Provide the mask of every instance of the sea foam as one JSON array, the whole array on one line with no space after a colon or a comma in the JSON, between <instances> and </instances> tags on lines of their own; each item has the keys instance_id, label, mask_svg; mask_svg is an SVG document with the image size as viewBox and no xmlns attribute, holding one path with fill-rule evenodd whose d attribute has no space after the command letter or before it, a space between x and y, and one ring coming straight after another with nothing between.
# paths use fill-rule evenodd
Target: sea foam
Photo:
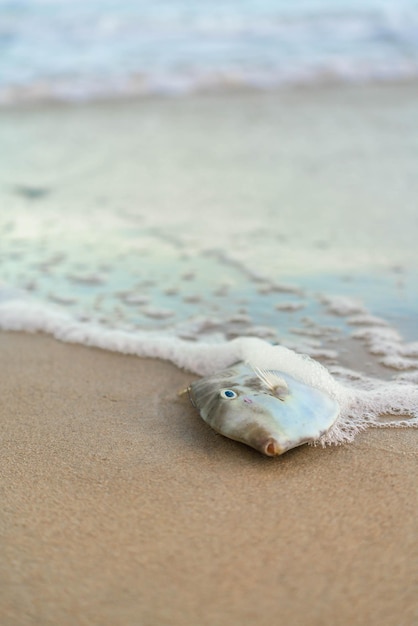
<instances>
[{"instance_id":1,"label":"sea foam","mask_svg":"<svg viewBox=\"0 0 418 626\"><path fill-rule=\"evenodd\" d=\"M116 4L107 0L86 0L82 3L35 0L24 4L11 0L3 11L4 37L0 38L0 102L60 100L74 101L153 94L178 95L200 90L237 88L266 89L292 84L310 84L327 81L401 80L418 76L416 27L418 18L415 0L404 0L389 7L388 2L365 0L357 6L347 0L317 0L307 3L289 3L284 0L248 0L244 3L213 3L208 0L192 3L182 0L162 0L157 3L138 3L131 0L121 0Z\"/></svg>"},{"instance_id":2,"label":"sea foam","mask_svg":"<svg viewBox=\"0 0 418 626\"><path fill-rule=\"evenodd\" d=\"M138 331L134 333L101 327L100 325L77 320L57 307L19 297L11 297L0 302L0 329L12 331L45 332L64 342L76 343L122 353L168 360L179 367L199 375L208 375L242 360L262 369L276 369L286 373L306 384L321 390L336 400L340 406L340 416L332 428L315 443L320 445L335 444L352 441L357 433L369 427L418 427L418 385L405 380L383 381L359 376L362 386L356 386L358 380L350 374L346 379L346 384L337 381L327 369L312 358L279 345L274 346L259 338L245 337L211 343L186 341L174 336L153 331Z\"/></svg>"}]
</instances>

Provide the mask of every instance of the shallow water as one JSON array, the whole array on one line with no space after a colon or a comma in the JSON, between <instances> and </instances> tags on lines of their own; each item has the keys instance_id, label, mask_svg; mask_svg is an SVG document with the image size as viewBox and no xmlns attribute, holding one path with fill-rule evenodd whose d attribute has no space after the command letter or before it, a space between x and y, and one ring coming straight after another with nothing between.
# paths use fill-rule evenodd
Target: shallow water
<instances>
[{"instance_id":1,"label":"shallow water","mask_svg":"<svg viewBox=\"0 0 418 626\"><path fill-rule=\"evenodd\" d=\"M416 211L417 85L393 86L198 97L180 100L2 110L0 117L0 141L4 147L0 172L0 329L46 332L62 340L148 357L159 357L200 375L216 372L238 360L247 360L259 367L277 369L332 396L341 408L337 422L316 444L350 442L358 431L370 426L418 425L417 248L418 217ZM324 367L300 354L315 357Z\"/></svg>"},{"instance_id":2,"label":"shallow water","mask_svg":"<svg viewBox=\"0 0 418 626\"><path fill-rule=\"evenodd\" d=\"M106 242L87 231L75 241L71 238L60 237L58 242L47 227L35 238L14 237L14 220L9 220L2 234L1 279L5 284L27 291L32 296L66 308L79 319L94 321L109 327L122 327L126 329L161 329L174 330L181 338L196 339L212 335L230 338L245 334L255 334L279 342L301 339L314 347L320 332L308 331L314 322L324 327L324 333L336 339L340 334L349 332L345 316L331 310L325 299L327 294L335 294L351 299L352 315L364 307L369 313L401 327L405 340L416 339L415 313L418 309L417 273L396 268L371 270L365 274L358 270L308 275L282 272L279 281L263 276L218 248L189 251L179 243L167 241L154 230L140 229L138 233L113 232Z\"/></svg>"},{"instance_id":3,"label":"shallow water","mask_svg":"<svg viewBox=\"0 0 418 626\"><path fill-rule=\"evenodd\" d=\"M372 87L192 98L181 100L4 110L0 117L0 139L4 147L0 172L1 292L1 328L45 330L63 338L128 352L171 358L171 349L155 348L155 338L176 340L176 363L198 370L204 366L177 357L193 345L220 344L228 338L256 336L318 358L340 379L351 379L372 374L381 378L418 379L418 353L416 323L418 309L416 236L418 227L415 199L418 193L416 172L417 134L416 85Z\"/></svg>"}]
</instances>

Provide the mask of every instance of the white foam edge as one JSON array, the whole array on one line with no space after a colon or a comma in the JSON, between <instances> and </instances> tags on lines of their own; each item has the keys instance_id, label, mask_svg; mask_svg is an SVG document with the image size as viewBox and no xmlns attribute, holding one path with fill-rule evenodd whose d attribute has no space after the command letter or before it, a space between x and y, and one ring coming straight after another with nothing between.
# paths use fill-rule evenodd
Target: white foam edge
<instances>
[{"instance_id":1,"label":"white foam edge","mask_svg":"<svg viewBox=\"0 0 418 626\"><path fill-rule=\"evenodd\" d=\"M365 344L366 348L371 354L379 357L379 362L389 368L400 370L406 370L414 368L418 368L418 359L414 358L418 356L418 342L405 343L397 330L389 326L362 327L350 334L353 338L362 340Z\"/></svg>"},{"instance_id":2,"label":"white foam edge","mask_svg":"<svg viewBox=\"0 0 418 626\"><path fill-rule=\"evenodd\" d=\"M76 320L67 313L56 307L24 299L0 301L0 329L7 331L44 332L61 341L79 344L142 357L151 357L170 361L179 367L203 376L212 374L239 361L247 361L262 369L277 369L327 394L339 403L340 415L330 430L313 444L322 446L352 441L358 432L369 427L418 427L418 385L399 380L391 382L375 380L371 382L368 389L358 389L338 383L326 368L306 355L302 355L282 346L273 346L260 338L242 337L227 342L213 343L200 343L184 341L175 336L163 335L159 332L138 332L134 334L121 330L108 329L95 324ZM378 416L392 414L396 419L380 421Z\"/></svg>"},{"instance_id":3,"label":"white foam edge","mask_svg":"<svg viewBox=\"0 0 418 626\"><path fill-rule=\"evenodd\" d=\"M331 313L342 317L360 315L367 315L367 311L361 302L348 296L330 295L321 294L320 298L320 302L326 306L327 310Z\"/></svg>"}]
</instances>

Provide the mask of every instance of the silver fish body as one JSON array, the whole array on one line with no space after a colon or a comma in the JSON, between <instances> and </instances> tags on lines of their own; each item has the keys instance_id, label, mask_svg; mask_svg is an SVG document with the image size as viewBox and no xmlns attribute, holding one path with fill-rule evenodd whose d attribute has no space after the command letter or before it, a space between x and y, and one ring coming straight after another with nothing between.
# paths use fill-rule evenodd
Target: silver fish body
<instances>
[{"instance_id":1,"label":"silver fish body","mask_svg":"<svg viewBox=\"0 0 418 626\"><path fill-rule=\"evenodd\" d=\"M194 382L189 386L188 391L191 402L199 411L202 418L217 432L229 438L246 444L268 456L278 456L292 448L317 440L330 429L338 417L340 410L338 402L320 390L305 384L288 375L284 372L273 370L259 370L246 363L239 363L214 375L203 378Z\"/></svg>"}]
</instances>

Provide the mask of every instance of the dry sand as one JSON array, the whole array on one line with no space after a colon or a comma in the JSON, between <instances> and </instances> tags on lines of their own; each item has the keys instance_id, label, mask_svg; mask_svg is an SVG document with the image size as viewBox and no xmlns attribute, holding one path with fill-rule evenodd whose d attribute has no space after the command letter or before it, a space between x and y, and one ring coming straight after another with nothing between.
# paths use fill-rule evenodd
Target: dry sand
<instances>
[{"instance_id":1,"label":"dry sand","mask_svg":"<svg viewBox=\"0 0 418 626\"><path fill-rule=\"evenodd\" d=\"M58 343L46 336L0 333L2 454L0 460L2 499L1 514L0 625L203 626L288 624L293 625L411 626L418 623L418 547L416 431L368 431L353 444L325 449L301 447L277 459L267 459L250 449L216 435L200 420L186 399L176 398L176 391L193 377L166 363Z\"/></svg>"}]
</instances>

